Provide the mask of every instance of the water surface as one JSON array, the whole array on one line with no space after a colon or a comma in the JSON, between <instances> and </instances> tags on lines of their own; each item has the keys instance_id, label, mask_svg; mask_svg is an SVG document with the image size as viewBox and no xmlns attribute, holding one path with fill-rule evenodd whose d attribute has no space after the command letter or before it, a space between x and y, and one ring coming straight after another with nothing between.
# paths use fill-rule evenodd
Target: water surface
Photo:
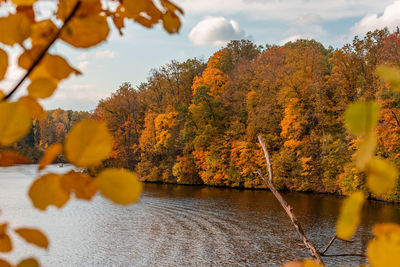
<instances>
[{"instance_id":1,"label":"water surface","mask_svg":"<svg viewBox=\"0 0 400 267\"><path fill-rule=\"evenodd\" d=\"M51 245L48 252L27 244L13 234L15 249L11 254L0 254L0 257L6 258L15 263L25 256L37 256L43 266L224 266L278 266L284 262L298 258L310 257L283 210L270 192L198 187L146 184L139 203L125 207L117 206L99 196L88 202L73 199L62 209L50 208L45 212L34 210L27 196L27 191L32 180L37 174L35 165L0 168L0 222L9 221L12 229L22 225L40 228L49 236ZM334 227L340 205L343 199L335 196L289 193L283 195L293 208L306 233L315 245L322 249L334 234ZM365 253L366 243L371 237L370 232L371 225L377 222L394 221L400 223L400 207L396 205L372 201L367 201L363 210L363 221L356 234L354 243L344 243L338 240L331 249L329 253ZM364 262L358 258L325 258L326 263L331 266L340 265L356 265ZM67 172L71 167L59 168L50 165L49 172Z\"/></svg>"}]
</instances>

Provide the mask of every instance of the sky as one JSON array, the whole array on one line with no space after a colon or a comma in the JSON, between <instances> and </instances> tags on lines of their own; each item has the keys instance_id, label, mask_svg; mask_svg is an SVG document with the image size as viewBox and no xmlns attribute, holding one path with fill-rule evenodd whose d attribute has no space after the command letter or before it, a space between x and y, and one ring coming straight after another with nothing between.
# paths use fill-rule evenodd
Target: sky
<instances>
[{"instance_id":1,"label":"sky","mask_svg":"<svg viewBox=\"0 0 400 267\"><path fill-rule=\"evenodd\" d=\"M99 45L89 49L76 49L59 40L49 52L61 55L68 59L71 65L83 72L82 76L72 76L67 80L60 83L59 87L53 96L40 101L46 109L58 108L90 111L95 109L99 100L110 96L124 82L130 82L134 87L146 81L151 69L157 68L174 60L182 61L196 57L206 60L230 40L241 39L248 39L259 45L274 44L280 45L298 39L314 39L327 46L340 47L353 39L355 35L363 36L368 31L386 27L393 31L400 23L400 0L202 0L173 0L186 12L182 19L182 27L179 34L169 35L159 25L151 29L146 29L130 21L126 24L123 37L113 27L107 40ZM15 84L24 72L15 65L21 50L16 47L8 51L11 56L11 65L4 80L0 84L0 88L6 92ZM26 94L24 87L18 95ZM0 10L0 16L4 15L4 10ZM46 7L44 3L43 9L45 14Z\"/></svg>"}]
</instances>

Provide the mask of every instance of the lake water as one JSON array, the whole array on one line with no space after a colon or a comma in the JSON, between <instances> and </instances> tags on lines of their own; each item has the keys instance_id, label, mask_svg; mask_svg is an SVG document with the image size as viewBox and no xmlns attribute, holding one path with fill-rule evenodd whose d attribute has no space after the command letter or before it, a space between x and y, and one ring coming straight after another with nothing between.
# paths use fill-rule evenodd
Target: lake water
<instances>
[{"instance_id":1,"label":"lake water","mask_svg":"<svg viewBox=\"0 0 400 267\"><path fill-rule=\"evenodd\" d=\"M99 196L88 202L73 199L62 209L50 208L44 212L33 209L27 194L28 187L37 174L35 165L0 168L0 222L9 221L11 229L23 225L42 229L50 238L50 248L46 251L24 243L19 237L12 235L15 249L12 253L0 254L0 258L5 258L15 263L25 256L36 256L43 266L233 266L277 266L293 259L309 257L292 225L281 207L270 192L198 187L146 184L139 203L125 207L117 206ZM321 249L325 246L333 235L335 223L340 205L343 199L335 196L289 193L283 195L293 208L306 233L314 244ZM356 234L354 243L335 242L329 253L365 253L366 243L371 237L370 232L371 225L377 222L393 221L400 223L400 206L372 201L367 201L363 208L363 221ZM359 258L349 257L345 258L324 258L328 266L343 265L356 265L364 262ZM57 172L67 172L71 167L62 167L50 166L48 171Z\"/></svg>"}]
</instances>

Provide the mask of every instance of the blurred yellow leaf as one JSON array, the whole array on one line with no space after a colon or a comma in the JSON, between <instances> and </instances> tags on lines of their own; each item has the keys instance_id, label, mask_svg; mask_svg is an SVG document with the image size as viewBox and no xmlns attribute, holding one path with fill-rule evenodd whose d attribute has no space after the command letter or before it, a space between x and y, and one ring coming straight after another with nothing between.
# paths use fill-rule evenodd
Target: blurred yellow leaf
<instances>
[{"instance_id":1,"label":"blurred yellow leaf","mask_svg":"<svg viewBox=\"0 0 400 267\"><path fill-rule=\"evenodd\" d=\"M0 79L1 81L4 77L6 73L8 66L8 56L6 52L2 49L0 47Z\"/></svg>"},{"instance_id":2,"label":"blurred yellow leaf","mask_svg":"<svg viewBox=\"0 0 400 267\"><path fill-rule=\"evenodd\" d=\"M39 21L34 24L33 23L31 38L33 47L38 46L46 46L51 40L54 37L58 30L57 26L49 19Z\"/></svg>"},{"instance_id":3,"label":"blurred yellow leaf","mask_svg":"<svg viewBox=\"0 0 400 267\"><path fill-rule=\"evenodd\" d=\"M0 165L1 167L5 167L14 165L19 164L25 164L29 163L29 161L25 156L21 155L16 152L7 150L8 151L0 151Z\"/></svg>"},{"instance_id":4,"label":"blurred yellow leaf","mask_svg":"<svg viewBox=\"0 0 400 267\"><path fill-rule=\"evenodd\" d=\"M323 265L319 264L312 259L306 259L303 263L303 267L324 267Z\"/></svg>"},{"instance_id":5,"label":"blurred yellow leaf","mask_svg":"<svg viewBox=\"0 0 400 267\"><path fill-rule=\"evenodd\" d=\"M53 205L59 208L63 206L67 203L69 199L69 195L67 191L63 187L61 183L61 175L51 173L43 176L35 180L31 186L28 193L30 198L32 202L35 207L41 210L45 210L49 205Z\"/></svg>"},{"instance_id":6,"label":"blurred yellow leaf","mask_svg":"<svg viewBox=\"0 0 400 267\"><path fill-rule=\"evenodd\" d=\"M295 260L297 261L293 261L285 263L286 264L281 267L303 267L303 261L299 260Z\"/></svg>"},{"instance_id":7,"label":"blurred yellow leaf","mask_svg":"<svg viewBox=\"0 0 400 267\"><path fill-rule=\"evenodd\" d=\"M372 101L368 102L357 102L348 106L345 112L345 125L348 130L354 134L359 135L365 135L371 132L376 126L379 113L378 105L376 101Z\"/></svg>"},{"instance_id":8,"label":"blurred yellow leaf","mask_svg":"<svg viewBox=\"0 0 400 267\"><path fill-rule=\"evenodd\" d=\"M372 128L371 132L366 135L361 142L360 142L358 151L356 153L356 167L360 170L364 170L366 166L367 163L372 159L375 154L376 144L376 136L374 128L373 130Z\"/></svg>"},{"instance_id":9,"label":"blurred yellow leaf","mask_svg":"<svg viewBox=\"0 0 400 267\"><path fill-rule=\"evenodd\" d=\"M77 123L66 136L65 141L65 154L68 161L79 167L88 167L96 165L107 158L111 152L112 148L112 137L107 128L106 124L103 122L85 119Z\"/></svg>"},{"instance_id":10,"label":"blurred yellow leaf","mask_svg":"<svg viewBox=\"0 0 400 267\"><path fill-rule=\"evenodd\" d=\"M109 168L111 169L106 169L101 172L96 179L99 189L103 196L111 200L116 203L124 205L130 204L138 201L142 188L141 184L138 180L136 174L133 173L124 169L117 169Z\"/></svg>"},{"instance_id":11,"label":"blurred yellow leaf","mask_svg":"<svg viewBox=\"0 0 400 267\"><path fill-rule=\"evenodd\" d=\"M161 0L161 3L166 10L172 12L178 12L182 14L183 15L184 13L182 9L174 4L168 0Z\"/></svg>"},{"instance_id":12,"label":"blurred yellow leaf","mask_svg":"<svg viewBox=\"0 0 400 267\"><path fill-rule=\"evenodd\" d=\"M36 259L32 258L28 258L23 260L19 263L18 264L16 267L38 267L40 266Z\"/></svg>"},{"instance_id":13,"label":"blurred yellow leaf","mask_svg":"<svg viewBox=\"0 0 400 267\"><path fill-rule=\"evenodd\" d=\"M0 258L0 267L12 267L12 265L6 261Z\"/></svg>"},{"instance_id":14,"label":"blurred yellow leaf","mask_svg":"<svg viewBox=\"0 0 400 267\"><path fill-rule=\"evenodd\" d=\"M31 125L31 118L28 111L25 106L17 102L11 102L13 103L6 102L2 102L0 105L0 146L8 146L19 140L25 136L29 132Z\"/></svg>"},{"instance_id":15,"label":"blurred yellow leaf","mask_svg":"<svg viewBox=\"0 0 400 267\"><path fill-rule=\"evenodd\" d=\"M43 48L40 46L34 46L29 50L25 50L19 57L18 62L18 66L26 70L30 68L33 63L37 58L41 52Z\"/></svg>"},{"instance_id":16,"label":"blurred yellow leaf","mask_svg":"<svg viewBox=\"0 0 400 267\"><path fill-rule=\"evenodd\" d=\"M342 239L349 240L353 235L360 221L361 212L363 203L364 203L365 199L363 192L355 192L344 200L343 204L342 204L338 220L337 219L336 230L337 236Z\"/></svg>"},{"instance_id":17,"label":"blurred yellow leaf","mask_svg":"<svg viewBox=\"0 0 400 267\"><path fill-rule=\"evenodd\" d=\"M163 16L163 26L166 31L171 34L179 32L179 31L181 24L179 17L174 13L172 12L167 11Z\"/></svg>"},{"instance_id":18,"label":"blurred yellow leaf","mask_svg":"<svg viewBox=\"0 0 400 267\"><path fill-rule=\"evenodd\" d=\"M40 158L38 169L39 171L45 168L45 167L53 162L59 154L61 154L63 147L61 143L55 143L48 147L41 159Z\"/></svg>"},{"instance_id":19,"label":"blurred yellow leaf","mask_svg":"<svg viewBox=\"0 0 400 267\"><path fill-rule=\"evenodd\" d=\"M6 231L7 231L7 226L9 226L5 223L0 225L0 252L6 253L4 252L10 252L12 249L12 245L11 240L9 236Z\"/></svg>"},{"instance_id":20,"label":"blurred yellow leaf","mask_svg":"<svg viewBox=\"0 0 400 267\"><path fill-rule=\"evenodd\" d=\"M57 88L57 82L56 84L53 80L46 78L38 78L33 80L32 80L31 84L27 88L29 95L35 98L45 98L50 97Z\"/></svg>"},{"instance_id":21,"label":"blurred yellow leaf","mask_svg":"<svg viewBox=\"0 0 400 267\"><path fill-rule=\"evenodd\" d=\"M30 6L34 4L37 1L35 0L12 0L12 2L16 5L26 6Z\"/></svg>"},{"instance_id":22,"label":"blurred yellow leaf","mask_svg":"<svg viewBox=\"0 0 400 267\"><path fill-rule=\"evenodd\" d=\"M48 71L49 74L53 77L58 80L61 80L67 78L71 73L80 74L81 74L79 71L71 67L68 63L63 57L56 55L47 55L44 62Z\"/></svg>"},{"instance_id":23,"label":"blurred yellow leaf","mask_svg":"<svg viewBox=\"0 0 400 267\"><path fill-rule=\"evenodd\" d=\"M377 72L378 76L386 82L390 84L391 88L394 90L400 90L400 70L397 68L392 67L384 65L380 65L382 66L377 67Z\"/></svg>"},{"instance_id":24,"label":"blurred yellow leaf","mask_svg":"<svg viewBox=\"0 0 400 267\"><path fill-rule=\"evenodd\" d=\"M44 119L46 117L46 113L36 99L30 96L23 96L17 101L22 104L26 107L32 118L40 120Z\"/></svg>"},{"instance_id":25,"label":"blurred yellow leaf","mask_svg":"<svg viewBox=\"0 0 400 267\"><path fill-rule=\"evenodd\" d=\"M139 15L142 12L144 12L149 4L150 1L148 0L134 0L136 1L128 0L122 0L122 3L125 8L126 14L130 17L132 18Z\"/></svg>"},{"instance_id":26,"label":"blurred yellow leaf","mask_svg":"<svg viewBox=\"0 0 400 267\"><path fill-rule=\"evenodd\" d=\"M385 193L390 193L395 187L397 183L398 173L396 166L392 163L386 160L375 158L370 161L366 167L367 179L367 186L371 192L377 195L381 195Z\"/></svg>"},{"instance_id":27,"label":"blurred yellow leaf","mask_svg":"<svg viewBox=\"0 0 400 267\"><path fill-rule=\"evenodd\" d=\"M378 224L374 225L373 230L373 234L375 235L375 239L369 241L367 248L367 256L371 267L380 267L397 266L400 262L400 225L392 223L387 223L383 224Z\"/></svg>"},{"instance_id":28,"label":"blurred yellow leaf","mask_svg":"<svg viewBox=\"0 0 400 267\"><path fill-rule=\"evenodd\" d=\"M89 200L96 194L97 190L98 190L97 185L94 181L94 179L83 174L78 172L71 171L62 176L62 184L65 189L69 192L74 192L76 197L76 198L80 199Z\"/></svg>"},{"instance_id":29,"label":"blurred yellow leaf","mask_svg":"<svg viewBox=\"0 0 400 267\"><path fill-rule=\"evenodd\" d=\"M31 24L29 20L25 15L17 13L18 14L10 14L6 17L0 17L0 42L7 45L13 45L17 43L22 43L25 39L29 37L31 33Z\"/></svg>"},{"instance_id":30,"label":"blurred yellow leaf","mask_svg":"<svg viewBox=\"0 0 400 267\"><path fill-rule=\"evenodd\" d=\"M93 15L96 15L100 13L102 9L100 0L81 0L81 3L75 16L81 18ZM58 2L57 17L64 21L68 16L71 12L73 8L76 4L78 0L59 0Z\"/></svg>"},{"instance_id":31,"label":"blurred yellow leaf","mask_svg":"<svg viewBox=\"0 0 400 267\"><path fill-rule=\"evenodd\" d=\"M75 47L80 48L88 48L96 45L103 41L107 38L109 32L109 28L106 16L93 15L86 17L76 17L71 20L61 34L61 39Z\"/></svg>"},{"instance_id":32,"label":"blurred yellow leaf","mask_svg":"<svg viewBox=\"0 0 400 267\"><path fill-rule=\"evenodd\" d=\"M44 234L39 230L30 228L26 228L22 227L15 230L16 233L23 238L26 242L31 243L39 247L46 248L48 248L49 244L49 242L45 234Z\"/></svg>"}]
</instances>

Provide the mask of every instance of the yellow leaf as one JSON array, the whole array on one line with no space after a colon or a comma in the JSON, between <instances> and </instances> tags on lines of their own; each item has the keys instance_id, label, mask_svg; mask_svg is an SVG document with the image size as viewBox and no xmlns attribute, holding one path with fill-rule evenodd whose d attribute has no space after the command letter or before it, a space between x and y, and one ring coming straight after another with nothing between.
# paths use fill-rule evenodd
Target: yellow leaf
<instances>
[{"instance_id":1,"label":"yellow leaf","mask_svg":"<svg viewBox=\"0 0 400 267\"><path fill-rule=\"evenodd\" d=\"M142 12L144 12L149 4L150 1L148 0L136 0L134 1L130 0L122 0L122 3L125 8L125 9L127 16L133 18L137 16Z\"/></svg>"},{"instance_id":2,"label":"yellow leaf","mask_svg":"<svg viewBox=\"0 0 400 267\"><path fill-rule=\"evenodd\" d=\"M161 4L165 7L164 8L171 12L176 12L176 11L182 14L183 15L184 13L182 9L174 4L168 0L161 0Z\"/></svg>"},{"instance_id":3,"label":"yellow leaf","mask_svg":"<svg viewBox=\"0 0 400 267\"><path fill-rule=\"evenodd\" d=\"M28 193L30 198L32 202L35 207L41 210L45 210L49 205L53 205L59 208L63 206L67 203L69 199L69 195L67 191L63 187L61 183L61 175L51 173L43 176L35 180L31 186Z\"/></svg>"},{"instance_id":4,"label":"yellow leaf","mask_svg":"<svg viewBox=\"0 0 400 267\"><path fill-rule=\"evenodd\" d=\"M34 24L33 23L31 38L33 47L38 46L46 46L51 40L54 37L58 30L57 26L49 19L39 21Z\"/></svg>"},{"instance_id":5,"label":"yellow leaf","mask_svg":"<svg viewBox=\"0 0 400 267\"><path fill-rule=\"evenodd\" d=\"M36 259L32 258L27 258L29 259L25 259L19 263L18 264L16 267L38 267L40 266Z\"/></svg>"},{"instance_id":6,"label":"yellow leaf","mask_svg":"<svg viewBox=\"0 0 400 267\"><path fill-rule=\"evenodd\" d=\"M103 41L107 38L109 32L109 28L106 17L96 15L85 17L76 17L71 20L61 34L61 39L75 47L80 48L88 48L96 45Z\"/></svg>"},{"instance_id":7,"label":"yellow leaf","mask_svg":"<svg viewBox=\"0 0 400 267\"><path fill-rule=\"evenodd\" d=\"M2 49L0 47L0 79L1 81L4 77L6 73L8 66L8 56L6 52Z\"/></svg>"},{"instance_id":8,"label":"yellow leaf","mask_svg":"<svg viewBox=\"0 0 400 267\"><path fill-rule=\"evenodd\" d=\"M48 73L53 77L58 80L61 80L66 78L72 73L74 73L78 75L81 74L79 71L71 67L68 63L63 57L56 55L47 55L44 62L46 66Z\"/></svg>"},{"instance_id":9,"label":"yellow leaf","mask_svg":"<svg viewBox=\"0 0 400 267\"><path fill-rule=\"evenodd\" d=\"M0 146L8 146L14 143L22 138L29 132L31 125L31 118L25 106L17 102L10 103L8 102L2 102L0 105Z\"/></svg>"},{"instance_id":10,"label":"yellow leaf","mask_svg":"<svg viewBox=\"0 0 400 267\"><path fill-rule=\"evenodd\" d=\"M390 193L395 187L397 183L398 173L396 166L392 163L386 160L377 158L371 160L366 167L367 179L367 185L371 192L377 195L381 195L385 193Z\"/></svg>"},{"instance_id":11,"label":"yellow leaf","mask_svg":"<svg viewBox=\"0 0 400 267\"><path fill-rule=\"evenodd\" d=\"M4 98L5 96L4 92L1 90L0 91L0 100Z\"/></svg>"},{"instance_id":12,"label":"yellow leaf","mask_svg":"<svg viewBox=\"0 0 400 267\"><path fill-rule=\"evenodd\" d=\"M4 224L0 225L0 252L6 253L4 252L10 252L12 249L12 244L11 240L9 236L6 232L7 228L7 224Z\"/></svg>"},{"instance_id":13,"label":"yellow leaf","mask_svg":"<svg viewBox=\"0 0 400 267\"><path fill-rule=\"evenodd\" d=\"M372 101L370 102L357 102L348 106L345 113L345 125L348 130L354 134L359 135L365 135L371 132L375 128L379 114L378 109L378 105L376 101Z\"/></svg>"},{"instance_id":14,"label":"yellow leaf","mask_svg":"<svg viewBox=\"0 0 400 267\"><path fill-rule=\"evenodd\" d=\"M167 11L163 16L163 26L166 31L171 34L179 32L179 31L181 24L179 17L174 13Z\"/></svg>"},{"instance_id":15,"label":"yellow leaf","mask_svg":"<svg viewBox=\"0 0 400 267\"><path fill-rule=\"evenodd\" d=\"M89 200L96 194L97 190L97 185L94 181L94 179L83 174L78 172L70 171L70 172L62 176L62 184L65 189L69 192L74 192L76 197L76 198L80 199Z\"/></svg>"},{"instance_id":16,"label":"yellow leaf","mask_svg":"<svg viewBox=\"0 0 400 267\"><path fill-rule=\"evenodd\" d=\"M31 24L29 20L25 15L16 13L18 14L9 14L8 17L0 17L0 42L7 45L13 45L17 43L22 43L25 39L29 37L31 33Z\"/></svg>"},{"instance_id":17,"label":"yellow leaf","mask_svg":"<svg viewBox=\"0 0 400 267\"><path fill-rule=\"evenodd\" d=\"M374 236L375 234L375 239L369 241L367 248L367 256L371 267L378 267L397 266L400 261L400 225L392 223L388 223L384 224L380 224L374 225L373 230Z\"/></svg>"},{"instance_id":18,"label":"yellow leaf","mask_svg":"<svg viewBox=\"0 0 400 267\"><path fill-rule=\"evenodd\" d=\"M362 206L365 200L365 195L361 192L355 192L344 200L340 212L339 217L337 221L336 228L337 236L342 239L349 240L353 235L360 221Z\"/></svg>"},{"instance_id":19,"label":"yellow leaf","mask_svg":"<svg viewBox=\"0 0 400 267\"><path fill-rule=\"evenodd\" d=\"M285 263L286 264L281 267L303 267L303 261L299 260L295 260L297 261L293 261Z\"/></svg>"},{"instance_id":20,"label":"yellow leaf","mask_svg":"<svg viewBox=\"0 0 400 267\"><path fill-rule=\"evenodd\" d=\"M29 228L19 228L15 230L15 231L18 235L22 237L26 242L31 243L39 247L46 248L48 248L49 244L49 242L45 234L43 234L40 230Z\"/></svg>"},{"instance_id":21,"label":"yellow leaf","mask_svg":"<svg viewBox=\"0 0 400 267\"><path fill-rule=\"evenodd\" d=\"M103 196L111 200L116 203L124 205L130 204L138 201L142 188L141 184L138 180L136 174L135 174L124 169L114 169L106 169L100 173L96 179L99 189Z\"/></svg>"},{"instance_id":22,"label":"yellow leaf","mask_svg":"<svg viewBox=\"0 0 400 267\"><path fill-rule=\"evenodd\" d=\"M75 16L81 18L93 15L98 15L101 11L102 9L100 0L81 0L81 3ZM76 4L78 0L59 0L58 2L57 17L64 21L71 12L73 8Z\"/></svg>"},{"instance_id":23,"label":"yellow leaf","mask_svg":"<svg viewBox=\"0 0 400 267\"><path fill-rule=\"evenodd\" d=\"M45 98L50 97L57 88L57 83L54 82L54 80L46 78L38 78L33 80L32 81L30 85L29 85L27 89L29 93L29 95L35 98Z\"/></svg>"},{"instance_id":24,"label":"yellow leaf","mask_svg":"<svg viewBox=\"0 0 400 267\"><path fill-rule=\"evenodd\" d=\"M359 148L357 152L356 153L356 167L361 170L365 169L367 163L372 159L375 154L376 144L376 136L374 128L372 131L365 136L359 146Z\"/></svg>"},{"instance_id":25,"label":"yellow leaf","mask_svg":"<svg viewBox=\"0 0 400 267\"><path fill-rule=\"evenodd\" d=\"M85 119L77 123L67 135L65 139L65 145L64 149L67 160L78 167L88 167L96 165L100 163L108 157L112 149L112 137L107 128L106 124L103 122Z\"/></svg>"},{"instance_id":26,"label":"yellow leaf","mask_svg":"<svg viewBox=\"0 0 400 267\"><path fill-rule=\"evenodd\" d=\"M48 165L52 163L59 154L61 154L63 148L61 143L55 143L48 147L41 159L40 158L38 169L39 171L43 169Z\"/></svg>"},{"instance_id":27,"label":"yellow leaf","mask_svg":"<svg viewBox=\"0 0 400 267\"><path fill-rule=\"evenodd\" d=\"M323 265L319 264L313 260L311 259L306 259L303 263L303 267L324 267Z\"/></svg>"},{"instance_id":28,"label":"yellow leaf","mask_svg":"<svg viewBox=\"0 0 400 267\"><path fill-rule=\"evenodd\" d=\"M19 154L13 151L7 151L9 150L5 151L1 151L0 154L0 165L1 167L5 167L14 165L19 164L25 164L29 163L29 161L26 157Z\"/></svg>"},{"instance_id":29,"label":"yellow leaf","mask_svg":"<svg viewBox=\"0 0 400 267\"><path fill-rule=\"evenodd\" d=\"M386 82L390 84L391 88L394 90L400 90L400 70L397 68L392 67L384 65L380 65L382 66L377 67L377 72L378 76Z\"/></svg>"},{"instance_id":30,"label":"yellow leaf","mask_svg":"<svg viewBox=\"0 0 400 267\"><path fill-rule=\"evenodd\" d=\"M17 101L22 104L26 107L32 118L40 120L44 119L46 117L46 113L36 99L30 96L23 96Z\"/></svg>"},{"instance_id":31,"label":"yellow leaf","mask_svg":"<svg viewBox=\"0 0 400 267\"><path fill-rule=\"evenodd\" d=\"M29 6L33 5L36 1L37 0L12 0L13 3L18 6L20 5L23 6Z\"/></svg>"},{"instance_id":32,"label":"yellow leaf","mask_svg":"<svg viewBox=\"0 0 400 267\"><path fill-rule=\"evenodd\" d=\"M13 266L6 261L0 258L0 267L11 267Z\"/></svg>"},{"instance_id":33,"label":"yellow leaf","mask_svg":"<svg viewBox=\"0 0 400 267\"><path fill-rule=\"evenodd\" d=\"M31 48L33 49L27 50L25 50L19 57L18 61L18 65L22 68L26 70L30 68L33 63L37 58L42 51L43 48L40 46L35 46Z\"/></svg>"}]
</instances>

